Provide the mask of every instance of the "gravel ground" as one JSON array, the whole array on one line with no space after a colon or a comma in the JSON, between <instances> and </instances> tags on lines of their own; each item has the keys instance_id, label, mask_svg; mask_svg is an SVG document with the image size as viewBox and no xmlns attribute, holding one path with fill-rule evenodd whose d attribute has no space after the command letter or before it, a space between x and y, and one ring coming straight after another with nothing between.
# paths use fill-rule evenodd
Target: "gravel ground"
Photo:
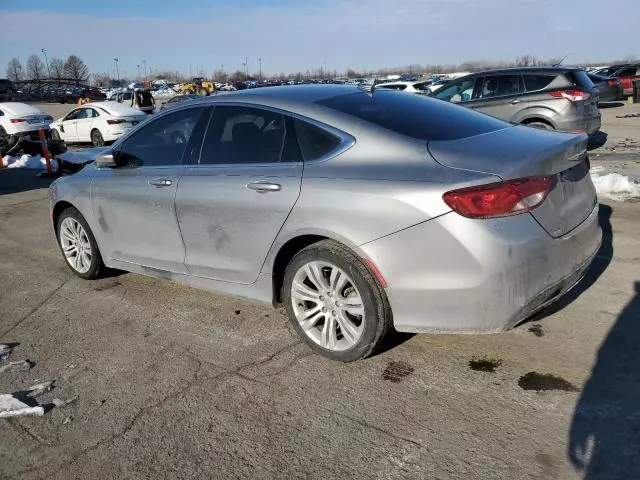
<instances>
[{"instance_id":1,"label":"gravel ground","mask_svg":"<svg viewBox=\"0 0 640 480\"><path fill-rule=\"evenodd\" d=\"M89 283L73 276L60 257L48 219L46 179L35 178L32 171L0 171L0 341L17 343L11 360L28 359L36 364L26 373L0 373L0 393L18 392L39 381L55 380L56 388L39 398L45 404L56 398L78 400L65 407L52 409L43 416L0 421L0 478L46 479L93 478L307 478L560 479L630 479L640 470L640 346L640 203L610 203L601 206L601 222L606 233L603 246L586 280L556 307L512 331L497 335L397 335L379 356L349 365L333 363L314 354L292 334L282 313L262 305L128 273ZM635 105L603 110L609 141L591 154L611 155L605 146L622 138L638 139L640 118L614 119L622 112L638 111ZM631 147L594 162L635 167L637 158ZM58 117L70 106L44 105L42 109Z\"/></svg>"}]
</instances>

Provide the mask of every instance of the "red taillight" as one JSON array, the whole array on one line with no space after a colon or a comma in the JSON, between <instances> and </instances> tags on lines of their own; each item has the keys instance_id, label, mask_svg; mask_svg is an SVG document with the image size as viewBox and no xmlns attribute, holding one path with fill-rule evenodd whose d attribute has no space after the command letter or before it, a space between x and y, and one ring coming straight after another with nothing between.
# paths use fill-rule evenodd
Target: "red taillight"
<instances>
[{"instance_id":1,"label":"red taillight","mask_svg":"<svg viewBox=\"0 0 640 480\"><path fill-rule=\"evenodd\" d=\"M22 123L27 121L26 119L18 118L13 118L9 120L13 124Z\"/></svg>"},{"instance_id":2,"label":"red taillight","mask_svg":"<svg viewBox=\"0 0 640 480\"><path fill-rule=\"evenodd\" d=\"M108 119L107 122L107 124L112 125L121 124L127 122L124 120L120 120Z\"/></svg>"},{"instance_id":3,"label":"red taillight","mask_svg":"<svg viewBox=\"0 0 640 480\"><path fill-rule=\"evenodd\" d=\"M550 96L558 98L565 98L573 102L581 101L590 98L591 94L586 92L581 91L576 89L577 90L568 90L556 91L550 92Z\"/></svg>"},{"instance_id":4,"label":"red taillight","mask_svg":"<svg viewBox=\"0 0 640 480\"><path fill-rule=\"evenodd\" d=\"M618 85L618 82L617 82L613 80L608 80L608 85L614 87Z\"/></svg>"},{"instance_id":5,"label":"red taillight","mask_svg":"<svg viewBox=\"0 0 640 480\"><path fill-rule=\"evenodd\" d=\"M460 189L448 192L443 195L443 199L447 205L460 215L470 218L485 218L507 216L528 212L542 203L546 197L550 186L550 177L531 177L484 185Z\"/></svg>"}]
</instances>

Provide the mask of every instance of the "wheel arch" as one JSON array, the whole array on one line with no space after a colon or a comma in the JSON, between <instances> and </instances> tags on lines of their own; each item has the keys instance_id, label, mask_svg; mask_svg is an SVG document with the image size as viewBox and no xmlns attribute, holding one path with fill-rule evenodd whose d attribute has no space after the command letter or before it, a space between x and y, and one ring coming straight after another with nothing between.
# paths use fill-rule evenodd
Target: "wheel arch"
<instances>
[{"instance_id":1,"label":"wheel arch","mask_svg":"<svg viewBox=\"0 0 640 480\"><path fill-rule=\"evenodd\" d=\"M51 219L55 234L57 239L58 234L57 227L58 220L63 211L69 208L75 208L77 211L77 207L71 203L65 200L61 200L56 202L51 211Z\"/></svg>"}]
</instances>

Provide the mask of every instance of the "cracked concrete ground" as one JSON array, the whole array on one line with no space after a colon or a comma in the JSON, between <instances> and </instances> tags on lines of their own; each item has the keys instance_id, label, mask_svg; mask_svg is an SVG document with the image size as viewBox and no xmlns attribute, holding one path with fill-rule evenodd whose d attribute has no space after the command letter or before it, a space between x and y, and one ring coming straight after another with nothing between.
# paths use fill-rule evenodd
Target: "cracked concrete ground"
<instances>
[{"instance_id":1,"label":"cracked concrete ground","mask_svg":"<svg viewBox=\"0 0 640 480\"><path fill-rule=\"evenodd\" d=\"M57 249L48 219L45 180L33 179L33 172L0 171L0 342L19 342L12 359L29 359L36 363L31 372L0 375L0 392L14 392L39 381L55 379L57 387L42 399L80 397L72 404L38 417L0 421L0 478L42 479L137 478L309 478L559 479L631 478L640 468L640 372L640 299L634 283L640 281L640 203L611 203L610 235L587 280L568 305L504 334L479 336L426 335L398 336L381 355L351 365L336 364L315 355L293 335L282 313L269 307L128 273L88 283L72 275ZM528 372L554 374L579 388L578 392L555 390L541 392L524 390L518 384ZM494 373L470 370L469 361L480 358L501 360ZM580 471L583 446L590 453L591 463Z\"/></svg>"}]
</instances>

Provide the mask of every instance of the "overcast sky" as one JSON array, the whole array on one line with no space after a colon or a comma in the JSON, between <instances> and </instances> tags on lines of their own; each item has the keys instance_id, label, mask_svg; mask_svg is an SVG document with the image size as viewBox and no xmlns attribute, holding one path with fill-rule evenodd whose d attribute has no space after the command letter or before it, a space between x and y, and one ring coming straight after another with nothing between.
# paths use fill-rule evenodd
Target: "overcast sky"
<instances>
[{"instance_id":1,"label":"overcast sky","mask_svg":"<svg viewBox=\"0 0 640 480\"><path fill-rule=\"evenodd\" d=\"M0 77L12 56L20 58L24 65L28 56L45 48L49 59L76 54L84 60L92 72L114 72L114 57L119 58L120 76L134 76L143 59L154 70L177 70L187 74L203 69L207 76L222 65L226 71L241 70L244 57L249 57L249 71L258 71L258 58L262 57L263 71L275 73L319 68L325 62L329 70L374 69L412 64L455 64L470 60L510 60L527 53L544 58L569 56L566 62L576 64L588 60L602 62L638 53L638 0L617 0L613 2L598 0L419 0L275 0L194 1L160 0L140 2L129 0L0 0Z\"/></svg>"}]
</instances>

